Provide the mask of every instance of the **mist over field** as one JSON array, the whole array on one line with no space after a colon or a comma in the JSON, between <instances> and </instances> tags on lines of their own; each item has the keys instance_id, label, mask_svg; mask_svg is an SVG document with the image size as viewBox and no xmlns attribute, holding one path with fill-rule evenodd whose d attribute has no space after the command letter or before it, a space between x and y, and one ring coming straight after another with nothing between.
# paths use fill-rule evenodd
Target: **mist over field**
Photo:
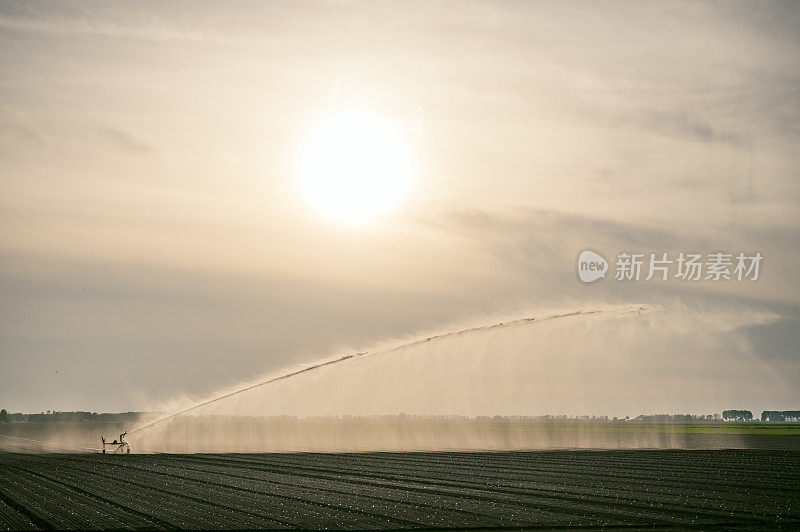
<instances>
[{"instance_id":1,"label":"mist over field","mask_svg":"<svg viewBox=\"0 0 800 532\"><path fill-rule=\"evenodd\" d=\"M778 319L770 312L737 308L689 309L676 304L668 308L643 305L626 305L567 312L536 313L520 321L512 320L381 345L360 352L352 358L333 358L309 365L286 369L199 400L170 405L167 410L184 413L144 420L131 431L130 439L143 449L179 452L281 449L287 450L498 449L585 447L669 447L737 445L737 436L731 435L725 442L693 441L685 435L633 428L621 437L588 425L558 426L525 423L484 427L467 420L479 416L633 417L638 413L680 412L698 414L716 413L745 396L748 405L763 401L763 388L770 387L772 401L790 401L794 393L791 385L759 364L741 329ZM400 414L411 419L387 417Z\"/></svg>"},{"instance_id":2,"label":"mist over field","mask_svg":"<svg viewBox=\"0 0 800 532\"><path fill-rule=\"evenodd\" d=\"M20 428L3 442L12 448L40 451L96 449L101 435L110 439L125 430L136 452L230 452L319 450L338 451L383 450L582 448L706 448L747 447L753 443L734 432L713 436L715 430L694 434L672 426L598 425L579 421L586 416L601 420L633 418L641 414L682 413L705 416L742 403L759 413L759 406L791 401L796 392L788 381L760 363L745 332L750 328L774 323L779 317L764 309L727 306L689 308L677 302L667 305L632 304L540 311L485 324L470 324L349 350L252 379L202 398L182 398L153 407L154 412L135 422L109 424L43 423L37 430Z\"/></svg>"}]
</instances>

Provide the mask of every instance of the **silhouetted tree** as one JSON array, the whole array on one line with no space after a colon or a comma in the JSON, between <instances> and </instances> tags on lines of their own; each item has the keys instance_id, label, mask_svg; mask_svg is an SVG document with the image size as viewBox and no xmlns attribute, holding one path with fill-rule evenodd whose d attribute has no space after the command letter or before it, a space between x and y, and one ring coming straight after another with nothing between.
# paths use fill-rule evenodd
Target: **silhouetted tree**
<instances>
[{"instance_id":1,"label":"silhouetted tree","mask_svg":"<svg viewBox=\"0 0 800 532\"><path fill-rule=\"evenodd\" d=\"M0 423L6 423L10 422L10 417L6 409L2 409L1 411L0 409Z\"/></svg>"},{"instance_id":2,"label":"silhouetted tree","mask_svg":"<svg viewBox=\"0 0 800 532\"><path fill-rule=\"evenodd\" d=\"M800 411L763 411L761 417L762 421L776 421L781 422L789 420L795 421L800 419Z\"/></svg>"},{"instance_id":3,"label":"silhouetted tree","mask_svg":"<svg viewBox=\"0 0 800 532\"><path fill-rule=\"evenodd\" d=\"M723 413L723 419L728 420L745 421L749 421L753 419L753 415L751 411L747 410L724 410Z\"/></svg>"}]
</instances>

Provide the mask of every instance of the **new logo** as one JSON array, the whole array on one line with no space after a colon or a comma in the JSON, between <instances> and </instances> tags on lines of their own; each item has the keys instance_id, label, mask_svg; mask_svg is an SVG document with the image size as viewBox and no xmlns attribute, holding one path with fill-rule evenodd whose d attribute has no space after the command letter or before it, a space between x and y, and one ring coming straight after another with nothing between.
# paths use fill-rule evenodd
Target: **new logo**
<instances>
[{"instance_id":1,"label":"new logo","mask_svg":"<svg viewBox=\"0 0 800 532\"><path fill-rule=\"evenodd\" d=\"M580 253L578 260L578 275L581 281L586 283L590 283L605 277L608 267L608 263L601 255L589 250L585 250Z\"/></svg>"}]
</instances>

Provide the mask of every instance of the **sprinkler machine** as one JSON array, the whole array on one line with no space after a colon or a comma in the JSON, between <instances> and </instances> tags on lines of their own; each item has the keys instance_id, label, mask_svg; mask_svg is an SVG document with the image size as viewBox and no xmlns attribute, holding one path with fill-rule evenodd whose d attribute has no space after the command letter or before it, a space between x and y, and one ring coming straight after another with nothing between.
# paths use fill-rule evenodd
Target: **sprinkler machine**
<instances>
[{"instance_id":1,"label":"sprinkler machine","mask_svg":"<svg viewBox=\"0 0 800 532\"><path fill-rule=\"evenodd\" d=\"M102 443L102 453L106 454L108 448L108 452L112 454L130 454L130 447L129 443L124 441L124 436L127 436L127 431L119 435L119 440L114 440L110 442L106 441L105 437L101 437Z\"/></svg>"}]
</instances>

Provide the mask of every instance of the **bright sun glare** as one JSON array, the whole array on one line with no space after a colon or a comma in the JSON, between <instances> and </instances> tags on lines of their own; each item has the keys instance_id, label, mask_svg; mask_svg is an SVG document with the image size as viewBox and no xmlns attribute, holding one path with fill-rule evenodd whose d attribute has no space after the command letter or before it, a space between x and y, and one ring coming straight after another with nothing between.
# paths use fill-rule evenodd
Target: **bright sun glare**
<instances>
[{"instance_id":1,"label":"bright sun glare","mask_svg":"<svg viewBox=\"0 0 800 532\"><path fill-rule=\"evenodd\" d=\"M340 113L327 117L312 136L302 158L300 168L301 180L304 193L322 214L333 221L346 224L360 224L373 217L399 206L408 192L412 178L412 168L410 155L399 133L390 122L377 116L361 113Z\"/></svg>"}]
</instances>

